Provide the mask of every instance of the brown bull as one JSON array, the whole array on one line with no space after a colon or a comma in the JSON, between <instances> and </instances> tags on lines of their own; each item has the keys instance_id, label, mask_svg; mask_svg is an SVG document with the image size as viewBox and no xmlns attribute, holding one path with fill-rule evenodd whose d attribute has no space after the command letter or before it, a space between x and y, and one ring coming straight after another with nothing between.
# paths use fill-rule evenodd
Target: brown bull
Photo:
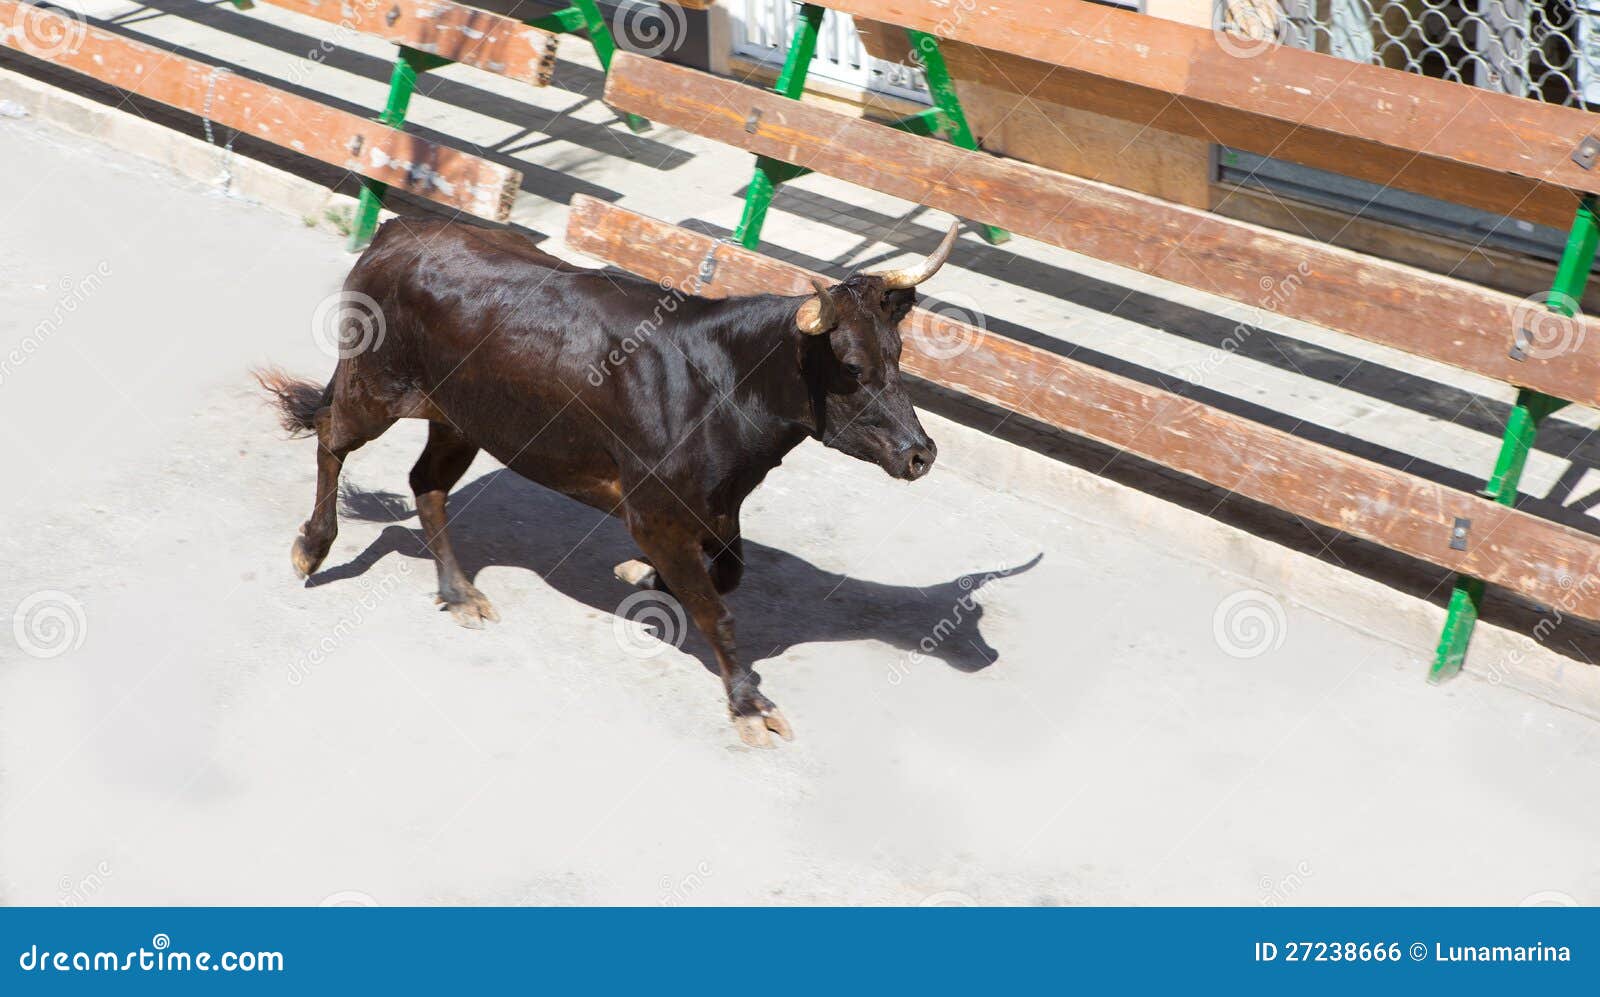
<instances>
[{"instance_id":1,"label":"brown bull","mask_svg":"<svg viewBox=\"0 0 1600 997\"><path fill-rule=\"evenodd\" d=\"M721 597L738 584L742 570L740 505L787 453L809 436L908 481L929 471L937 451L917 419L901 375L898 325L913 307L917 286L944 265L958 233L955 226L925 263L909 269L857 274L805 296L762 295L718 300L684 296L628 274L569 266L511 231L409 219L386 224L350 272L344 291L372 299L380 310L385 332L374 348L341 358L326 387L264 371L261 383L278 397L288 429L318 436L316 501L292 548L293 567L304 578L320 566L336 538L338 478L346 456L403 418L429 419L428 443L409 476L424 534L438 567L438 600L466 626L499 617L458 565L446 528L446 497L481 449L529 479L621 518L645 556L615 569L624 581L667 591L683 605L716 654L739 735L750 746L772 746L769 731L791 739L793 730L736 654L733 620Z\"/></svg>"}]
</instances>

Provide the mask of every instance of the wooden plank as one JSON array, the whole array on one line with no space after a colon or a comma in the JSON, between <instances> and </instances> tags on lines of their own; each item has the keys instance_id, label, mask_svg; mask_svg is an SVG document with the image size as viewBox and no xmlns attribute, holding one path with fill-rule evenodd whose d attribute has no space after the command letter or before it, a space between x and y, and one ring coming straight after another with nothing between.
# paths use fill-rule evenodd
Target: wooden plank
<instances>
[{"instance_id":1,"label":"wooden plank","mask_svg":"<svg viewBox=\"0 0 1600 997\"><path fill-rule=\"evenodd\" d=\"M620 54L612 65L606 91L607 103L719 141L800 165L897 197L991 223L1083 254L1494 378L1600 407L1600 369L1593 346L1600 343L1600 324L1591 319L1564 320L1527 301L1459 281L1099 183L954 147L682 67ZM1522 362L1509 357L1516 325L1532 319L1545 334Z\"/></svg>"},{"instance_id":2,"label":"wooden plank","mask_svg":"<svg viewBox=\"0 0 1600 997\"><path fill-rule=\"evenodd\" d=\"M1196 207L1210 207L1213 169L1210 139L1179 135L1047 99L1035 90L1024 99L1005 77L989 73L988 51L952 41L940 46L958 90L961 107L972 132L984 151ZM905 62L911 48L904 28L858 18L855 23L866 52L887 62Z\"/></svg>"},{"instance_id":3,"label":"wooden plank","mask_svg":"<svg viewBox=\"0 0 1600 997\"><path fill-rule=\"evenodd\" d=\"M213 122L479 217L505 221L521 181L520 172L234 74L15 0L0 0L0 44L157 102L209 118Z\"/></svg>"},{"instance_id":4,"label":"wooden plank","mask_svg":"<svg viewBox=\"0 0 1600 997\"><path fill-rule=\"evenodd\" d=\"M902 366L911 373L1059 428L1110 445L1253 499L1417 558L1513 589L1540 603L1592 619L1600 619L1600 587L1576 584L1600 568L1600 541L1579 531L1302 439L1179 396L915 308L902 329L905 342ZM651 279L691 289L702 261L714 251L718 260L713 280L699 290L708 297L769 292L797 294L810 291L807 271L581 195L573 200L566 241L575 248ZM1458 517L1472 521L1464 551L1451 548L1449 537Z\"/></svg>"},{"instance_id":5,"label":"wooden plank","mask_svg":"<svg viewBox=\"0 0 1600 997\"><path fill-rule=\"evenodd\" d=\"M508 17L444 0L384 0L380 4L366 0L264 0L273 5L444 58L538 86L548 84L554 68L557 38L554 34L528 26Z\"/></svg>"},{"instance_id":6,"label":"wooden plank","mask_svg":"<svg viewBox=\"0 0 1600 997\"><path fill-rule=\"evenodd\" d=\"M1561 227L1571 222L1558 193L1539 192L1538 183L1600 193L1600 170L1585 170L1570 160L1571 153L1600 123L1592 113L1288 47L1272 47L1246 59L1228 53L1211 30L1076 0L829 0L827 7L858 16L885 21L989 49L995 75L1017 91L1169 131L1202 138ZM1032 72L1017 59L1034 62Z\"/></svg>"}]
</instances>

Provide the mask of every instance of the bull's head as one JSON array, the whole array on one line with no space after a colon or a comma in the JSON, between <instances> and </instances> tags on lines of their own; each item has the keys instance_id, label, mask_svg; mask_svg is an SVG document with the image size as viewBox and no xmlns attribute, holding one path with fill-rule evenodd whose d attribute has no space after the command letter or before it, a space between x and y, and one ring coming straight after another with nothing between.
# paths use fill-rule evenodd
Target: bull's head
<instances>
[{"instance_id":1,"label":"bull's head","mask_svg":"<svg viewBox=\"0 0 1600 997\"><path fill-rule=\"evenodd\" d=\"M810 338L806 365L818 438L826 445L854 457L880 465L891 476L910 481L925 476L935 460L937 449L922 427L913 408L899 365L903 345L897 329L916 301L916 286L932 277L949 258L959 231L954 223L936 251L918 266L854 274L831 288L813 277L816 294L803 300L795 317L797 327Z\"/></svg>"}]
</instances>

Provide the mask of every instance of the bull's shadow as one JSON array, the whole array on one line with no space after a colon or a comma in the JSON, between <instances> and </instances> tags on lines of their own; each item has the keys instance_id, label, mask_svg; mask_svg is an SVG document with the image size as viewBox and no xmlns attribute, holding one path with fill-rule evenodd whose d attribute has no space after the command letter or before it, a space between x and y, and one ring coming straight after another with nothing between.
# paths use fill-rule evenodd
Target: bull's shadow
<instances>
[{"instance_id":1,"label":"bull's shadow","mask_svg":"<svg viewBox=\"0 0 1600 997\"><path fill-rule=\"evenodd\" d=\"M979 631L984 609L972 596L984 583L1031 569L1043 555L1015 568L979 571L926 587L881 584L824 570L792 554L746 539L744 581L728 600L737 620L740 650L751 664L778 656L796 644L874 639L967 672L982 670L1000 657ZM486 473L451 493L450 528L453 545L469 578L490 565L526 568L567 596L611 614L635 590L612 577L612 566L640 555L621 522L502 469ZM353 560L318 571L307 584L315 586L359 576L390 553L429 561L429 570L418 574L418 612L430 610L431 556L425 551L410 499L391 492L361 490L347 485L341 497L342 516L392 524ZM679 643L712 671L717 671L708 645L696 634ZM522 611L490 590L485 593L507 619ZM453 626L450 616L440 612L438 625Z\"/></svg>"}]
</instances>

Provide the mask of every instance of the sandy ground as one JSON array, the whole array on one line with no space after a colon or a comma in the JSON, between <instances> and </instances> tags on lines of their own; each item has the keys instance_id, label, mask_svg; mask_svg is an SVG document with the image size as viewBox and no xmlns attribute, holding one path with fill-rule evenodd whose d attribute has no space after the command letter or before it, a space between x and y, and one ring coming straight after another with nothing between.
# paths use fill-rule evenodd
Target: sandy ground
<instances>
[{"instance_id":1,"label":"sandy ground","mask_svg":"<svg viewBox=\"0 0 1600 997\"><path fill-rule=\"evenodd\" d=\"M0 429L7 469L0 562L0 626L0 901L25 904L608 903L1487 903L1600 898L1593 829L1598 823L1596 722L1480 681L1429 689L1416 655L1299 607L1027 488L999 492L968 470L981 449L1008 446L929 416L942 464L914 487L808 443L746 507L752 565L732 603L747 648L800 738L767 753L738 746L697 635L675 648L626 616L631 591L609 575L634 549L617 523L478 460L453 500L457 547L505 621L481 633L460 629L436 609L404 482L422 427L402 425L352 459L350 512L325 570L306 586L291 577L286 551L312 499L313 443L284 441L245 375L259 361L322 377L332 366L313 341L311 317L350 264L331 238L27 121L0 121L0 170L17 180L0 205Z\"/></svg>"}]
</instances>

